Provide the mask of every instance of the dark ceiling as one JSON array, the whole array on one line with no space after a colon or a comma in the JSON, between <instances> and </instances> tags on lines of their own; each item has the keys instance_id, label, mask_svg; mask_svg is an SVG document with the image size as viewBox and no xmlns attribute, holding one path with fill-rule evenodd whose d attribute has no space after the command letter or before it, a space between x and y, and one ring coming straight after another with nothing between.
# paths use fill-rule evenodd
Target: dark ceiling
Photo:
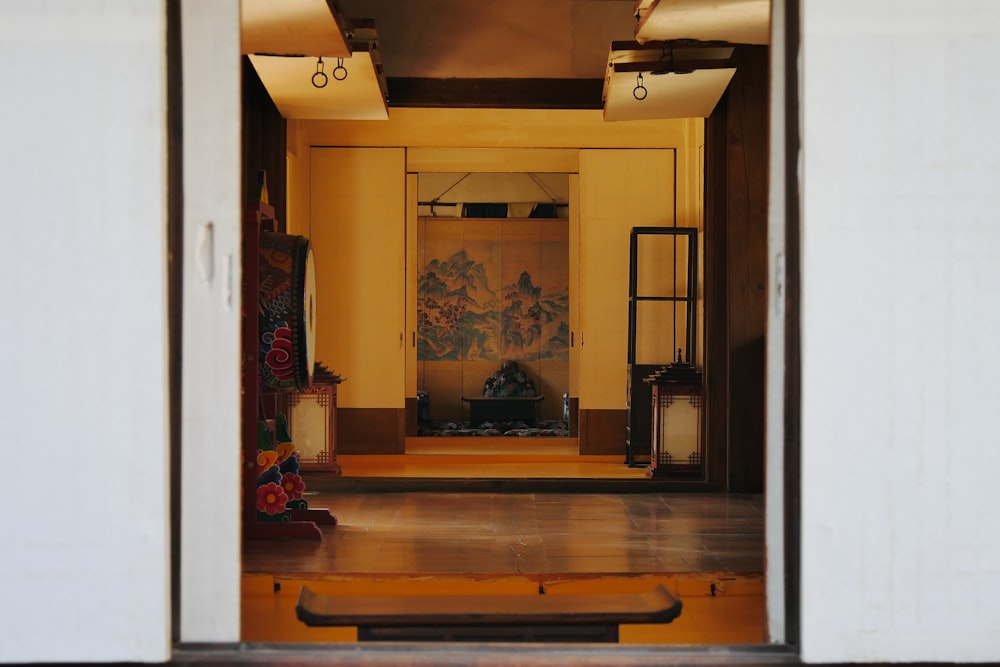
<instances>
[{"instance_id":1,"label":"dark ceiling","mask_svg":"<svg viewBox=\"0 0 1000 667\"><path fill-rule=\"evenodd\" d=\"M602 108L601 93L611 42L634 39L635 0L340 0L341 7L349 19L374 19L388 91L388 106L410 106L558 108Z\"/></svg>"}]
</instances>

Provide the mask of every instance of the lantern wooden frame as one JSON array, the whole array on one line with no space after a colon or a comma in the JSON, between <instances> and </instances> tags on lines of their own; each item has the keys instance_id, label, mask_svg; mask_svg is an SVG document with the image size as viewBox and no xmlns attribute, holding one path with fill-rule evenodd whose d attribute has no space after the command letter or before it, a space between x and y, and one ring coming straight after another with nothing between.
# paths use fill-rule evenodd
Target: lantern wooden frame
<instances>
[{"instance_id":1,"label":"lantern wooden frame","mask_svg":"<svg viewBox=\"0 0 1000 667\"><path fill-rule=\"evenodd\" d=\"M706 475L705 412L705 396L702 372L689 364L681 361L679 352L677 361L646 378L652 389L651 460L646 472L648 477L696 480L704 480ZM671 450L674 443L669 438L676 438L677 431L671 428L681 420L687 421L688 431L679 436L691 440L685 449L690 448L687 456L675 457ZM683 415L680 408L685 405L691 410Z\"/></svg>"}]
</instances>

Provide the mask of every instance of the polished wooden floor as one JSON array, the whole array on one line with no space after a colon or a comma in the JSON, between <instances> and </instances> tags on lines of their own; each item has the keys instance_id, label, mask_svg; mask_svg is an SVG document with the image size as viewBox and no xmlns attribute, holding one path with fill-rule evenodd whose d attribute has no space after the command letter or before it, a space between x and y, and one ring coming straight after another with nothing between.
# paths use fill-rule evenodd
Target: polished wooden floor
<instances>
[{"instance_id":1,"label":"polished wooden floor","mask_svg":"<svg viewBox=\"0 0 1000 667\"><path fill-rule=\"evenodd\" d=\"M685 611L669 628L621 628L621 643L759 643L765 641L763 587L763 496L699 493L643 492L631 486L627 492L567 493L547 491L467 492L454 482L478 478L539 480L583 474L575 466L600 467L608 479L645 477L644 470L626 467L618 456L607 461L573 460L578 454L541 450L530 444L510 444L499 454L487 449L459 451L454 443L431 443L418 453L389 457L369 456L339 457L345 481L380 478L384 489L407 478L441 479L438 490L400 491L338 490L337 480L307 477L309 507L327 508L339 524L323 527L322 541L246 541L243 551L244 591L243 634L246 641L354 641L353 629L306 628L294 618L294 599L304 582L329 594L362 595L377 591L429 595L462 591L482 593L646 590L661 582L682 599ZM516 452L519 447L533 448L531 454Z\"/></svg>"},{"instance_id":2,"label":"polished wooden floor","mask_svg":"<svg viewBox=\"0 0 1000 667\"><path fill-rule=\"evenodd\" d=\"M641 480L645 478L645 470L623 465L623 455L579 455L577 438L542 438L416 437L406 439L406 455L338 455L338 461L346 478L428 478L445 479L466 478L489 479L535 479L544 478Z\"/></svg>"},{"instance_id":3,"label":"polished wooden floor","mask_svg":"<svg viewBox=\"0 0 1000 667\"><path fill-rule=\"evenodd\" d=\"M323 494L308 495L311 508L328 508L340 525L324 528L324 540L286 543L253 540L244 545L244 572L283 574L419 574L667 574L705 572L713 573L760 574L763 570L763 523L760 497L707 494L628 493L616 494L408 492Z\"/></svg>"}]
</instances>

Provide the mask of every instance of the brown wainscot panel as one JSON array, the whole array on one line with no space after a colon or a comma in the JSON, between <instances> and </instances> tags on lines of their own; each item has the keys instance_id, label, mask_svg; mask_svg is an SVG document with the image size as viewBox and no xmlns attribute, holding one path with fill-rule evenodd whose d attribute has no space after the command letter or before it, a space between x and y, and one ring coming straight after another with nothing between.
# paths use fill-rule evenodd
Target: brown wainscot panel
<instances>
[{"instance_id":1,"label":"brown wainscot panel","mask_svg":"<svg viewBox=\"0 0 1000 667\"><path fill-rule=\"evenodd\" d=\"M405 454L406 408L403 408L338 408L337 450L341 454Z\"/></svg>"},{"instance_id":2,"label":"brown wainscot panel","mask_svg":"<svg viewBox=\"0 0 1000 667\"><path fill-rule=\"evenodd\" d=\"M406 437L410 437L417 436L418 432L418 401L417 397L407 397L405 400L405 427L404 432Z\"/></svg>"},{"instance_id":3,"label":"brown wainscot panel","mask_svg":"<svg viewBox=\"0 0 1000 667\"><path fill-rule=\"evenodd\" d=\"M570 437L580 437L579 403L579 397L569 397L569 421L568 425Z\"/></svg>"},{"instance_id":4,"label":"brown wainscot panel","mask_svg":"<svg viewBox=\"0 0 1000 667\"><path fill-rule=\"evenodd\" d=\"M580 454L587 455L614 455L621 454L624 458L626 451L626 411L610 409L580 409L579 414Z\"/></svg>"}]
</instances>

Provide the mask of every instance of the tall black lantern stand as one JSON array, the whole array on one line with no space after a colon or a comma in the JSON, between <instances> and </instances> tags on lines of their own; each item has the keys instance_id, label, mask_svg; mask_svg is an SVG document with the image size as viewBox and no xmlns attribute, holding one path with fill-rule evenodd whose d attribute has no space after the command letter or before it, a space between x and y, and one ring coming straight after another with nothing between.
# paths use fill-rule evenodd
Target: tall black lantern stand
<instances>
[{"instance_id":1,"label":"tall black lantern stand","mask_svg":"<svg viewBox=\"0 0 1000 667\"><path fill-rule=\"evenodd\" d=\"M702 371L681 360L681 353L678 349L677 361L652 374L643 380L651 384L652 396L651 457L646 476L654 478L704 478L705 471L704 440L704 392Z\"/></svg>"}]
</instances>

